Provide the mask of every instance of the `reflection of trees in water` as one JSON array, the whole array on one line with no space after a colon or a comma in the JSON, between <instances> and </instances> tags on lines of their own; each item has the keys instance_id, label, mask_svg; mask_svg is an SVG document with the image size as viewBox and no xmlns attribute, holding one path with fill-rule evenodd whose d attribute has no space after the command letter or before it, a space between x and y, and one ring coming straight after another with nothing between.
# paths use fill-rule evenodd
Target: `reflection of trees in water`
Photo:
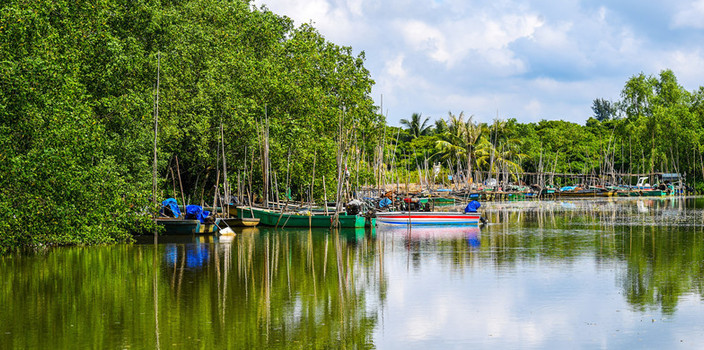
<instances>
[{"instance_id":1,"label":"reflection of trees in water","mask_svg":"<svg viewBox=\"0 0 704 350\"><path fill-rule=\"evenodd\" d=\"M211 242L211 237L200 237L198 243L71 248L60 248L42 255L19 257L1 257L0 270L2 285L0 316L3 333L10 332L11 340L2 345L11 348L89 348L99 344L104 347L156 348L160 347L247 348L333 348L358 346L371 343L372 331L377 323L374 308L384 301L386 283L377 241L362 236L303 230L267 231L256 234L240 234L229 242Z\"/></svg>"},{"instance_id":2,"label":"reflection of trees in water","mask_svg":"<svg viewBox=\"0 0 704 350\"><path fill-rule=\"evenodd\" d=\"M636 226L619 230L617 242L618 255L627 261L626 269L619 277L619 282L624 289L627 300L635 308L641 310L651 307L660 307L664 313L670 314L675 312L679 300L685 295L692 293L702 295L702 278L704 274L704 245L701 228L665 226L661 227L651 226Z\"/></svg>"},{"instance_id":3,"label":"reflection of trees in water","mask_svg":"<svg viewBox=\"0 0 704 350\"><path fill-rule=\"evenodd\" d=\"M181 320L193 320L208 325L214 336L214 340L227 342L217 345L237 348L264 347L335 347L347 345L371 343L372 331L376 324L376 318L367 313L368 298L384 298L380 287L378 296L369 294L370 290L383 285L383 278L379 279L375 242L371 240L357 240L358 236L317 230L271 230L258 235L241 234L231 242L202 245L179 245L177 249L183 250L174 263L165 265L170 279L169 301L161 302L169 305L166 314ZM203 245L210 251L207 263L196 269L188 267L188 251L202 249ZM375 284L369 285L369 280L376 280Z\"/></svg>"},{"instance_id":4,"label":"reflection of trees in water","mask_svg":"<svg viewBox=\"0 0 704 350\"><path fill-rule=\"evenodd\" d=\"M704 198L644 198L637 199L578 200L567 202L536 202L520 205L512 204L498 205L492 210L488 210L487 215L493 224L483 231L482 248L498 266L515 266L519 261L533 259L538 257L552 259L563 265L581 254L595 255L597 264L608 266L610 261L625 262L625 269L618 276L618 282L622 287L627 300L635 309L660 308L665 313L674 313L679 300L685 295L692 293L704 294Z\"/></svg>"}]
</instances>

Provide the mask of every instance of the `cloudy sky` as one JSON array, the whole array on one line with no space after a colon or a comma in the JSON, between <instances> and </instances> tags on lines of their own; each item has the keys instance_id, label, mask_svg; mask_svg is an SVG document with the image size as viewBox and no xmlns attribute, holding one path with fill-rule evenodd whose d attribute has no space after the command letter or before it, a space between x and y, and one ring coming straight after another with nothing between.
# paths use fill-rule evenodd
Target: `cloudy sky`
<instances>
[{"instance_id":1,"label":"cloudy sky","mask_svg":"<svg viewBox=\"0 0 704 350\"><path fill-rule=\"evenodd\" d=\"M475 120L488 123L497 116L502 119L515 118L522 122L531 122L543 119L562 119L582 123L592 115L591 102L598 97L616 101L626 81L635 74L657 75L663 69L673 70L681 85L691 92L704 84L704 0L627 0L611 1L569 0L557 1L535 0L530 2L509 0L482 1L462 0L254 0L257 6L264 4L275 13L292 18L297 25L311 22L328 41L353 48L354 53L365 52L367 67L376 83L372 93L377 105L382 105L389 124L396 126L401 118L410 119L411 113L421 113L432 120L447 117L449 111L475 116Z\"/></svg>"}]
</instances>

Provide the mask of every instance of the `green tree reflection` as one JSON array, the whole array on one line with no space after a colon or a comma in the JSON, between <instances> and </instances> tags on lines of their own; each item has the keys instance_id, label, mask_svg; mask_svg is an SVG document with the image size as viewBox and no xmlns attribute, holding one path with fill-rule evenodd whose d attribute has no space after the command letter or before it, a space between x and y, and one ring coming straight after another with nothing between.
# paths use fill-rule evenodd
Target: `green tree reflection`
<instances>
[{"instance_id":1,"label":"green tree reflection","mask_svg":"<svg viewBox=\"0 0 704 350\"><path fill-rule=\"evenodd\" d=\"M4 282L0 300L5 306L0 311L4 345L14 348L74 348L93 347L171 348L175 347L220 348L372 348L372 331L377 324L375 299L383 302L382 288L373 288L383 285L383 273L375 259L378 246L360 233L285 230L256 233L241 233L230 242L207 243L208 237L195 244L163 244L158 246L146 245L58 249L44 255L2 257L0 272ZM156 253L158 267L154 269L153 259Z\"/></svg>"},{"instance_id":2,"label":"green tree reflection","mask_svg":"<svg viewBox=\"0 0 704 350\"><path fill-rule=\"evenodd\" d=\"M661 309L664 314L673 314L682 296L694 294L703 296L704 256L704 198L657 198L626 201L615 200L558 202L522 208L518 206L501 207L489 213L490 221L497 223L482 234L482 252L489 254L497 266L514 266L518 262L537 258L559 260L563 263L584 254L594 254L600 262L624 261L624 271L618 275L617 282L622 288L627 301L635 310Z\"/></svg>"}]
</instances>

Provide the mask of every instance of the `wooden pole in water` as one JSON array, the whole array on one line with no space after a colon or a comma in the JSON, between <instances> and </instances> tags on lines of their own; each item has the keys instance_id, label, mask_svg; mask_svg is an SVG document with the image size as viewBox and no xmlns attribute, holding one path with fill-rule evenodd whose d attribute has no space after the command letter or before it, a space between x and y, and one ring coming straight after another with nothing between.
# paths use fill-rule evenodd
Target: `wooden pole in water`
<instances>
[{"instance_id":1,"label":"wooden pole in water","mask_svg":"<svg viewBox=\"0 0 704 350\"><path fill-rule=\"evenodd\" d=\"M170 165L169 167L169 172L172 179L172 190L173 198L176 198L175 178L174 174L173 169Z\"/></svg>"},{"instance_id":2,"label":"wooden pole in water","mask_svg":"<svg viewBox=\"0 0 704 350\"><path fill-rule=\"evenodd\" d=\"M409 197L410 195L409 189L410 181L410 173L408 165L408 162L406 162L406 167L405 165L406 171L406 197ZM406 156L408 157L407 153Z\"/></svg>"},{"instance_id":3,"label":"wooden pole in water","mask_svg":"<svg viewBox=\"0 0 704 350\"><path fill-rule=\"evenodd\" d=\"M357 192L357 196L359 196L359 177L360 157L364 154L360 154L360 152L358 144L357 134L355 131L355 158L356 162L355 179L355 192ZM327 203L326 206L327 208Z\"/></svg>"},{"instance_id":4,"label":"wooden pole in water","mask_svg":"<svg viewBox=\"0 0 704 350\"><path fill-rule=\"evenodd\" d=\"M274 184L272 191L273 198L276 202L276 206L281 207L281 202L279 196L279 189L278 182L277 173L275 170L273 173L272 171L273 182L273 186Z\"/></svg>"},{"instance_id":5,"label":"wooden pole in water","mask_svg":"<svg viewBox=\"0 0 704 350\"><path fill-rule=\"evenodd\" d=\"M291 149L289 146L289 150L287 160L287 170L285 188L285 196L288 202L291 196L290 191L290 165Z\"/></svg>"},{"instance_id":6,"label":"wooden pole in water","mask_svg":"<svg viewBox=\"0 0 704 350\"><path fill-rule=\"evenodd\" d=\"M309 209L309 228L313 227L312 226L312 204L314 196L313 192L314 188L315 175L315 171L317 156L317 152L318 151L314 152L314 158L312 174L312 178L310 188Z\"/></svg>"},{"instance_id":7,"label":"wooden pole in water","mask_svg":"<svg viewBox=\"0 0 704 350\"><path fill-rule=\"evenodd\" d=\"M702 159L702 153L700 149L701 146L699 144L697 147L697 152L699 153L700 157L700 165L702 174L702 178L704 181L704 159ZM695 171L697 170L692 170Z\"/></svg>"},{"instance_id":8,"label":"wooden pole in water","mask_svg":"<svg viewBox=\"0 0 704 350\"><path fill-rule=\"evenodd\" d=\"M253 203L252 202L254 195L252 187L252 183L254 164L254 152L251 153L250 166L249 186L250 198L250 207Z\"/></svg>"},{"instance_id":9,"label":"wooden pole in water","mask_svg":"<svg viewBox=\"0 0 704 350\"><path fill-rule=\"evenodd\" d=\"M341 209L342 189L343 174L342 163L342 150L344 146L343 132L344 118L344 107L340 114L339 120L338 131L338 143L336 160L337 162L337 168L338 172L336 190L336 196L335 211L331 226L336 228L339 227L339 213Z\"/></svg>"},{"instance_id":10,"label":"wooden pole in water","mask_svg":"<svg viewBox=\"0 0 704 350\"><path fill-rule=\"evenodd\" d=\"M327 200L326 182L324 174L322 178L322 179L324 191L324 207L326 217L328 215L329 215Z\"/></svg>"},{"instance_id":11,"label":"wooden pole in water","mask_svg":"<svg viewBox=\"0 0 704 350\"><path fill-rule=\"evenodd\" d=\"M537 183L541 190L546 186L544 186L543 175L543 149L542 144L541 142L540 151L540 156L538 168L538 176Z\"/></svg>"},{"instance_id":12,"label":"wooden pole in water","mask_svg":"<svg viewBox=\"0 0 704 350\"><path fill-rule=\"evenodd\" d=\"M181 177L178 157L176 154L175 158L176 162L177 172L179 183L179 187L182 199L182 202L184 206L184 213L185 211L186 203L184 195Z\"/></svg>"},{"instance_id":13,"label":"wooden pole in water","mask_svg":"<svg viewBox=\"0 0 704 350\"><path fill-rule=\"evenodd\" d=\"M248 187L247 194L249 203L249 207L251 218L254 218L253 210L252 208L253 204L252 185L253 161L254 163L254 152L252 152L251 159L251 164L250 169L249 167L250 173L248 177L247 174L247 166L246 159L247 149L245 145L245 176L247 177Z\"/></svg>"},{"instance_id":14,"label":"wooden pole in water","mask_svg":"<svg viewBox=\"0 0 704 350\"><path fill-rule=\"evenodd\" d=\"M224 187L225 203L223 203L223 208L227 208L227 215L229 218L230 187L227 177L227 167L225 151L224 140L224 129L222 120L220 126L221 141L223 168L223 183Z\"/></svg>"},{"instance_id":15,"label":"wooden pole in water","mask_svg":"<svg viewBox=\"0 0 704 350\"><path fill-rule=\"evenodd\" d=\"M267 107L265 104L265 119L262 133L263 143L262 168L262 176L264 181L263 186L264 203L264 207L268 208L269 200L270 183L269 182L269 123Z\"/></svg>"},{"instance_id":16,"label":"wooden pole in water","mask_svg":"<svg viewBox=\"0 0 704 350\"><path fill-rule=\"evenodd\" d=\"M242 187L243 185L242 196L242 203L244 203L244 195L245 193L248 188L247 183L248 185L248 176L247 155L247 147L245 144L245 154L243 160L244 167L243 172L244 172L242 182L243 180ZM248 204L251 206L252 205L251 200Z\"/></svg>"},{"instance_id":17,"label":"wooden pole in water","mask_svg":"<svg viewBox=\"0 0 704 350\"><path fill-rule=\"evenodd\" d=\"M629 189L632 184L632 177L631 175L633 171L632 162L632 140L630 136L629 137L629 180L628 185L629 183Z\"/></svg>"},{"instance_id":18,"label":"wooden pole in water","mask_svg":"<svg viewBox=\"0 0 704 350\"><path fill-rule=\"evenodd\" d=\"M158 114L159 96L160 74L160 52L158 52L157 55L158 62L157 67L157 78L155 99L154 106L154 132L153 155L153 194L152 192L153 209L156 209L157 205L157 150L158 128ZM157 243L157 230L155 224L154 237L154 242ZM156 219L156 211L154 215Z\"/></svg>"},{"instance_id":19,"label":"wooden pole in water","mask_svg":"<svg viewBox=\"0 0 704 350\"><path fill-rule=\"evenodd\" d=\"M243 203L241 179L241 171L238 171L237 174L237 195L238 203Z\"/></svg>"},{"instance_id":20,"label":"wooden pole in water","mask_svg":"<svg viewBox=\"0 0 704 350\"><path fill-rule=\"evenodd\" d=\"M214 218L215 217L217 217L217 208L219 188L220 173L219 162L220 152L220 148L218 145L216 155L216 181L214 191L214 196L212 210Z\"/></svg>"},{"instance_id":21,"label":"wooden pole in water","mask_svg":"<svg viewBox=\"0 0 704 350\"><path fill-rule=\"evenodd\" d=\"M692 188L695 189L696 183L696 161L695 148L693 148L693 155L692 162L692 166L690 167L692 175Z\"/></svg>"}]
</instances>

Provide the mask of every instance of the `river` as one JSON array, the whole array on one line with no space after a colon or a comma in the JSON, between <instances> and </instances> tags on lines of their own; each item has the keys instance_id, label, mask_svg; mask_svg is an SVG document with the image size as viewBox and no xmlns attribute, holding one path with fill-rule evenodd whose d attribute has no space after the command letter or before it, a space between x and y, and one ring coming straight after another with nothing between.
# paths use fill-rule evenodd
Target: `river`
<instances>
[{"instance_id":1,"label":"river","mask_svg":"<svg viewBox=\"0 0 704 350\"><path fill-rule=\"evenodd\" d=\"M656 198L484 203L483 211L491 223L483 227L363 229L341 231L259 228L239 229L236 237L161 237L155 246L152 237L139 238L136 244L93 247L69 247L0 257L0 348L75 349L177 348L236 349L267 348L491 349L638 348L699 348L704 341L704 198L662 198Z\"/></svg>"}]
</instances>

